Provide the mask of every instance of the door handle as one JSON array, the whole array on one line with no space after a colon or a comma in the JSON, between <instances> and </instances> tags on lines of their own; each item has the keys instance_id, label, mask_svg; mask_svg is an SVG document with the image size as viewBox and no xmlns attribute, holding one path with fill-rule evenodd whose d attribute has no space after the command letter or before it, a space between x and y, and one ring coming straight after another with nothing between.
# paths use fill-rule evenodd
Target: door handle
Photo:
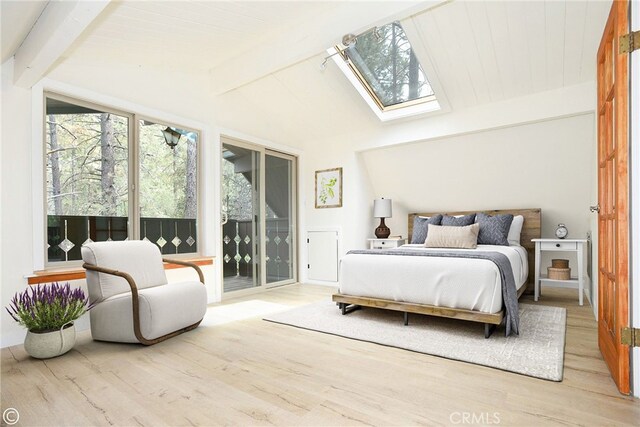
<instances>
[{"instance_id":1,"label":"door handle","mask_svg":"<svg viewBox=\"0 0 640 427\"><path fill-rule=\"evenodd\" d=\"M227 212L222 212L221 215L221 225L225 225L228 221L228 216Z\"/></svg>"},{"instance_id":2,"label":"door handle","mask_svg":"<svg viewBox=\"0 0 640 427\"><path fill-rule=\"evenodd\" d=\"M599 213L600 211L600 205L598 204L594 206L590 206L590 211L593 213Z\"/></svg>"}]
</instances>

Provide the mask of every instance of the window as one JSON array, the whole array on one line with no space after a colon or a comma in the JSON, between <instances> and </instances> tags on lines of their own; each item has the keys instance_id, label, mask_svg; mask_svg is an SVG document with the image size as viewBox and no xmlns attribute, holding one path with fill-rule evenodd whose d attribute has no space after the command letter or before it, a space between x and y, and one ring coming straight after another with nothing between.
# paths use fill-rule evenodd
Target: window
<instances>
[{"instance_id":1,"label":"window","mask_svg":"<svg viewBox=\"0 0 640 427\"><path fill-rule=\"evenodd\" d=\"M139 173L141 238L149 240L157 244L165 254L196 252L197 183L197 146L198 136L196 132L140 120L139 133L140 169ZM175 147L168 146L163 135L168 129L174 132L180 139Z\"/></svg>"},{"instance_id":2,"label":"window","mask_svg":"<svg viewBox=\"0 0 640 427\"><path fill-rule=\"evenodd\" d=\"M164 254L197 253L197 132L139 119L135 114L115 111L49 93L45 99L45 136L47 235L47 263L55 263L81 260L81 245L92 241L146 239L156 244ZM171 146L163 135L167 130L175 136ZM134 134L132 127L135 122L138 132Z\"/></svg>"},{"instance_id":3,"label":"window","mask_svg":"<svg viewBox=\"0 0 640 427\"><path fill-rule=\"evenodd\" d=\"M358 36L354 44L337 46L328 52L332 53L339 52L339 58L334 57L339 66L368 102L381 119L385 120L440 109L433 90L404 30L399 22L392 23L375 28Z\"/></svg>"}]
</instances>

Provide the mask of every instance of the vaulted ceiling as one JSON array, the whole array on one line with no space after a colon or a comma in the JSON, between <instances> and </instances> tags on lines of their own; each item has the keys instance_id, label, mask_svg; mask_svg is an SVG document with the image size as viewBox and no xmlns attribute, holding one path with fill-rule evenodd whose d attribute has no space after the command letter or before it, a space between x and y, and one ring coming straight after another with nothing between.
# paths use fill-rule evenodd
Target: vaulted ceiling
<instances>
[{"instance_id":1,"label":"vaulted ceiling","mask_svg":"<svg viewBox=\"0 0 640 427\"><path fill-rule=\"evenodd\" d=\"M146 1L127 0L112 2L82 38L65 56L70 56L119 62L141 66L160 66L174 69L203 71L211 69L228 59L236 56L284 31L290 30L297 22L304 21L323 11L330 10L336 7L336 2L254 1Z\"/></svg>"},{"instance_id":2,"label":"vaulted ceiling","mask_svg":"<svg viewBox=\"0 0 640 427\"><path fill-rule=\"evenodd\" d=\"M209 87L197 87L199 97L206 92L214 104L214 113L222 125L285 141L349 132L356 128L383 126L333 63L322 72L320 66L326 50L348 32L356 32L397 19L401 21L440 100L453 111L592 81L595 77L595 55L611 1L449 1L435 0L419 2L379 1L347 2L323 1L146 1L125 0L112 2L64 54L62 60L68 68L78 64L107 64L126 68L137 67L158 73L177 71L180 76L197 73L199 83L208 78ZM35 4L24 13L38 14ZM2 1L3 25L7 1Z\"/></svg>"},{"instance_id":3,"label":"vaulted ceiling","mask_svg":"<svg viewBox=\"0 0 640 427\"><path fill-rule=\"evenodd\" d=\"M9 1L3 0L1 5L0 22L0 63L2 63L14 54L45 7L48 1Z\"/></svg>"}]
</instances>

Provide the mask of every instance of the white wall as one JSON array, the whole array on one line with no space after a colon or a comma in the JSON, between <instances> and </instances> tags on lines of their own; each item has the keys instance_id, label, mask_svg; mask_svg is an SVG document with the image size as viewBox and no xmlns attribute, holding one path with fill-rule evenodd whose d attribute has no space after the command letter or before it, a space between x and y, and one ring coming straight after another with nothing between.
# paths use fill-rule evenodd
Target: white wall
<instances>
[{"instance_id":1,"label":"white wall","mask_svg":"<svg viewBox=\"0 0 640 427\"><path fill-rule=\"evenodd\" d=\"M216 223L214 200L218 198L218 177L214 169L214 154L219 152L215 124L207 115L206 98L199 95L197 78L177 80L190 82L194 85L169 85L169 76L151 73L129 73L116 69L80 67L59 68L54 74L61 80L45 80L27 91L13 84L13 59L9 59L1 66L2 94L2 154L0 166L2 238L0 242L1 252L6 256L0 257L1 273L1 306L6 306L15 293L27 288L26 276L43 267L41 244L44 245L44 234L41 226L43 217L42 174L39 151L42 143L41 123L42 111L42 90L50 90L124 110L141 113L160 120L183 124L202 131L203 157L203 184L202 201L205 215L214 219L204 224L203 255L215 256L217 251L215 233L219 233ZM26 331L15 323L5 311L1 310L0 318L1 328L0 343L2 347L22 342ZM217 269L207 266L203 268L206 279L210 301L220 300ZM179 269L168 272L168 278L175 280L192 277L190 269ZM166 87L176 95L176 102L167 103ZM88 327L87 318L77 322L80 329ZM71 285L86 287L84 281L73 281Z\"/></svg>"},{"instance_id":2,"label":"white wall","mask_svg":"<svg viewBox=\"0 0 640 427\"><path fill-rule=\"evenodd\" d=\"M6 306L15 293L27 288L25 277L44 267L43 252L37 248L44 244L44 231L42 227L43 209L41 151L43 138L41 125L43 89L172 123L177 123L202 131L202 186L203 222L199 225L203 230L202 255L216 256L219 249L220 235L219 193L220 132L300 156L300 151L292 147L244 133L241 129L227 129L214 115L213 100L207 90L208 78L207 74L188 74L114 64L81 62L67 59L50 72L49 76L28 90L13 85L13 58L1 65L2 83L2 154L0 166L2 239L0 243L1 259L1 305ZM4 309L0 317L0 347L21 343L26 332L11 319ZM214 267L204 266L209 302L220 301L221 295L222 257L216 257ZM190 268L168 271L169 280L176 280L191 277ZM80 330L88 327L87 319L81 319L77 324ZM86 287L84 281L73 281L71 285ZM273 135L265 125L261 133L265 135Z\"/></svg>"},{"instance_id":3,"label":"white wall","mask_svg":"<svg viewBox=\"0 0 640 427\"><path fill-rule=\"evenodd\" d=\"M374 194L366 168L362 161L362 156L345 145L341 138L321 144L314 144L305 146L305 168L300 177L300 185L303 189L303 208L301 214L304 218L305 230L301 230L305 235L307 230L329 228L339 230L339 256L342 257L348 250L366 247L366 239L373 236L375 224L372 214L372 209ZM337 167L343 167L343 207L315 209L315 171ZM299 253L301 257L300 266L307 267L307 251L305 246ZM301 281L307 282L306 268L301 268Z\"/></svg>"},{"instance_id":4,"label":"white wall","mask_svg":"<svg viewBox=\"0 0 640 427\"><path fill-rule=\"evenodd\" d=\"M515 208L542 208L542 236L553 236L556 224L563 222L568 226L571 237L585 237L587 232L593 230L592 217L588 209L595 201L592 188L595 179L595 125L593 113L579 113L575 116L518 124L446 137L438 137L426 141L401 144L403 136L408 141L415 141L415 129L436 118L388 126L383 133L396 139L393 146L387 147L387 140L366 135L339 135L332 139L305 143L304 150L307 161L307 172L301 178L306 189L305 219L307 227L339 227L342 231L341 255L352 249L365 247L367 238L372 237L377 221L372 218L372 202L375 197L393 198L393 217L386 222L393 234L407 235L407 213L419 211L434 211ZM314 209L314 170L344 167L344 206L339 209ZM374 145L384 147L359 151L355 148ZM454 123L449 132L466 127ZM570 262L575 269L576 263L574 257Z\"/></svg>"},{"instance_id":5,"label":"white wall","mask_svg":"<svg viewBox=\"0 0 640 427\"><path fill-rule=\"evenodd\" d=\"M406 235L406 214L409 210L472 209L507 207L539 207L543 209L544 233L548 235L559 220L566 221L572 234L582 236L589 227L589 219L581 214L590 204L591 170L593 147L593 115L584 113L593 111L595 94L593 83L588 83L444 114L385 124L379 123L336 70L328 70L316 83L325 85L322 94L303 90L310 84L303 73L286 70L287 80L299 83L299 92L281 91L270 75L255 82L241 92L235 91L213 100L207 89L207 76L105 63L92 63L67 59L49 74L49 81L70 94L115 107L144 112L159 119L197 122L208 129L203 140L207 150L204 185L210 215L203 224L212 243L207 255L214 255L219 241L218 183L219 133L250 133L244 139L300 155L299 236L303 239L308 228L337 228L341 231L340 254L352 249L365 247L367 238L372 236L377 222L372 216L372 199L382 196L394 199L394 217L389 223L393 233ZM35 241L40 232L34 233L32 226L38 198L30 194L42 180L32 168L35 146L41 143L38 126L32 119L33 101L37 96L12 84L10 60L2 65L2 121L12 126L2 128L2 256L2 302L4 306L15 292L26 287L24 275L31 274L37 265L33 260ZM517 152L528 177L540 176L541 185L527 188L534 195L516 194L511 186L509 204L496 205L504 199L465 198L465 182L454 179L447 183L451 194L461 191L461 196L447 198L439 194L420 205L412 195L417 171L438 154L437 165L449 164L462 147L477 155L507 147L512 155ZM314 171L343 166L343 208L314 209ZM24 333L3 313L0 317L2 324L2 345L19 342ZM558 182L559 173L549 159L557 153L570 154L565 166L568 182ZM350 95L348 103L333 103L332 94L337 91ZM568 198L580 205L571 205L556 192L555 188L572 190ZM299 246L300 266L306 266L306 246ZM477 171L478 165L464 155L464 166ZM420 178L432 183L440 178L427 172ZM504 175L496 168L490 176L500 183ZM306 61L302 69L317 70L317 63ZM299 268L301 281L306 281L306 268ZM221 272L219 260L214 271ZM539 161L540 171L531 160ZM334 119L341 125L334 130ZM514 171L511 165L502 171ZM465 199L465 206L455 202Z\"/></svg>"},{"instance_id":6,"label":"white wall","mask_svg":"<svg viewBox=\"0 0 640 427\"><path fill-rule=\"evenodd\" d=\"M3 307L7 305L15 292L25 288L26 283L23 276L32 272L32 225L31 184L30 167L31 163L30 124L31 107L30 98L30 91L13 86L12 59L1 66L2 119L2 155L0 171L2 188L1 199L2 215L1 219L2 237L0 241L1 251L4 256L0 258L0 266L1 302ZM2 308L0 319L2 330L1 340L4 347L6 341L14 343L25 335Z\"/></svg>"},{"instance_id":7,"label":"white wall","mask_svg":"<svg viewBox=\"0 0 640 427\"><path fill-rule=\"evenodd\" d=\"M584 238L591 227L588 207L591 203L591 184L593 176L594 114L584 114L578 116L486 131L365 152L363 156L376 194L392 198L394 202L394 217L386 223L394 234L407 235L407 214L413 212L525 208L542 208L542 237L553 237L557 223L565 223L569 230L569 237ZM575 260L571 260L572 268L576 268Z\"/></svg>"}]
</instances>

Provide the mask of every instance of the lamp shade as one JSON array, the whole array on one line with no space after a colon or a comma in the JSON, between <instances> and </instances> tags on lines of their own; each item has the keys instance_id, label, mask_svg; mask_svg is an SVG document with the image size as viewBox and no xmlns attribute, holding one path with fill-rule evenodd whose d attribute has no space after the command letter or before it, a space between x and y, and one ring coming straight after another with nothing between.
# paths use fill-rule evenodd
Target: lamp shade
<instances>
[{"instance_id":1,"label":"lamp shade","mask_svg":"<svg viewBox=\"0 0 640 427\"><path fill-rule=\"evenodd\" d=\"M392 200L390 199L380 198L382 199L374 199L374 212L373 216L377 218L392 218Z\"/></svg>"}]
</instances>

